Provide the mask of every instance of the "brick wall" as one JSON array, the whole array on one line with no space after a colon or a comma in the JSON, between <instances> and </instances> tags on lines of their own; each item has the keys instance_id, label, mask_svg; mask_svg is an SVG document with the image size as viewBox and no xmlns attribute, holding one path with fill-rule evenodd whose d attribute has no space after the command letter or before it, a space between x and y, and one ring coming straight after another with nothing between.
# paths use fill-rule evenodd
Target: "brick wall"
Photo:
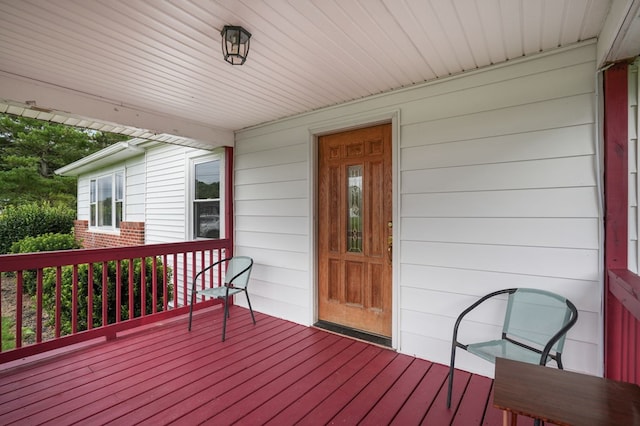
<instances>
[{"instance_id":1,"label":"brick wall","mask_svg":"<svg viewBox=\"0 0 640 426\"><path fill-rule=\"evenodd\" d=\"M145 241L145 226L144 222L120 222L120 233L101 233L90 231L88 225L88 221L84 220L74 220L74 227L76 240L80 242L84 248L96 248L139 245L144 245Z\"/></svg>"}]
</instances>

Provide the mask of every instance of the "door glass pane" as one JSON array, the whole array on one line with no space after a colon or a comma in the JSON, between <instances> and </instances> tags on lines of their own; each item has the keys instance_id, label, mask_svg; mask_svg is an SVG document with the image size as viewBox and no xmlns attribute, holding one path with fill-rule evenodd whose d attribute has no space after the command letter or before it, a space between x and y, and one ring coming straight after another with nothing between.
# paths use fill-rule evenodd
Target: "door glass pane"
<instances>
[{"instance_id":1,"label":"door glass pane","mask_svg":"<svg viewBox=\"0 0 640 426\"><path fill-rule=\"evenodd\" d=\"M347 173L348 177L347 200L348 215L347 222L347 252L361 253L363 251L362 240L362 165L348 166Z\"/></svg>"}]
</instances>

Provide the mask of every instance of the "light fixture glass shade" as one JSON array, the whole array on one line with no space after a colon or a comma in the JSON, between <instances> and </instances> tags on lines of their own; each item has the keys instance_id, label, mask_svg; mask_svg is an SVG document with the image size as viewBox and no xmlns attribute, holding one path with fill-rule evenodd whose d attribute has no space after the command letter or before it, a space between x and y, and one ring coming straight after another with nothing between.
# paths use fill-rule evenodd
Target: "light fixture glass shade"
<instances>
[{"instance_id":1,"label":"light fixture glass shade","mask_svg":"<svg viewBox=\"0 0 640 426\"><path fill-rule=\"evenodd\" d=\"M225 61L226 61L233 65L242 65L246 60L249 50L250 40L251 34L243 28L239 26L226 26L221 30L222 40L222 50Z\"/></svg>"}]
</instances>

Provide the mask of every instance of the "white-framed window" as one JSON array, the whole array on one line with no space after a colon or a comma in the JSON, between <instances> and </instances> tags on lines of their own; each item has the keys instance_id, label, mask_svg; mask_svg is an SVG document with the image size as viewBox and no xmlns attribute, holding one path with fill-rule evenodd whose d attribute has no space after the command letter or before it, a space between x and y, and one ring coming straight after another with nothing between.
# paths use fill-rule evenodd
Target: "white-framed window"
<instances>
[{"instance_id":1,"label":"white-framed window","mask_svg":"<svg viewBox=\"0 0 640 426\"><path fill-rule=\"evenodd\" d=\"M90 227L97 228L114 229L119 228L124 216L124 171L118 171L113 173L90 180L90 218L89 223Z\"/></svg>"},{"instance_id":2,"label":"white-framed window","mask_svg":"<svg viewBox=\"0 0 640 426\"><path fill-rule=\"evenodd\" d=\"M194 239L205 238L223 238L223 216L224 209L223 194L223 163L220 156L208 156L192 160L191 173L191 204L190 208L192 216L192 224L191 237Z\"/></svg>"}]
</instances>

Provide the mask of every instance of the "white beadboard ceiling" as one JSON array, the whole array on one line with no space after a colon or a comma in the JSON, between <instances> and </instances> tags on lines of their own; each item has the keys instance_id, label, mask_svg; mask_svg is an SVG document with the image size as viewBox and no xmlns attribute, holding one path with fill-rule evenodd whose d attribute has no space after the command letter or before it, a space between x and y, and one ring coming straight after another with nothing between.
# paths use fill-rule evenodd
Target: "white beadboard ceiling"
<instances>
[{"instance_id":1,"label":"white beadboard ceiling","mask_svg":"<svg viewBox=\"0 0 640 426\"><path fill-rule=\"evenodd\" d=\"M204 140L209 129L213 138L243 128L519 58L598 37L613 2L607 0L175 0L0 0L0 110L139 136L172 139L165 127L173 128L175 135ZM231 66L222 60L219 32L224 25L241 25L253 34L249 56L244 66ZM124 112L117 121L102 108L88 108L82 100ZM158 129L134 124L153 123L155 117ZM150 117L149 121L136 121L136 115ZM211 141L215 146L229 141Z\"/></svg>"}]
</instances>

